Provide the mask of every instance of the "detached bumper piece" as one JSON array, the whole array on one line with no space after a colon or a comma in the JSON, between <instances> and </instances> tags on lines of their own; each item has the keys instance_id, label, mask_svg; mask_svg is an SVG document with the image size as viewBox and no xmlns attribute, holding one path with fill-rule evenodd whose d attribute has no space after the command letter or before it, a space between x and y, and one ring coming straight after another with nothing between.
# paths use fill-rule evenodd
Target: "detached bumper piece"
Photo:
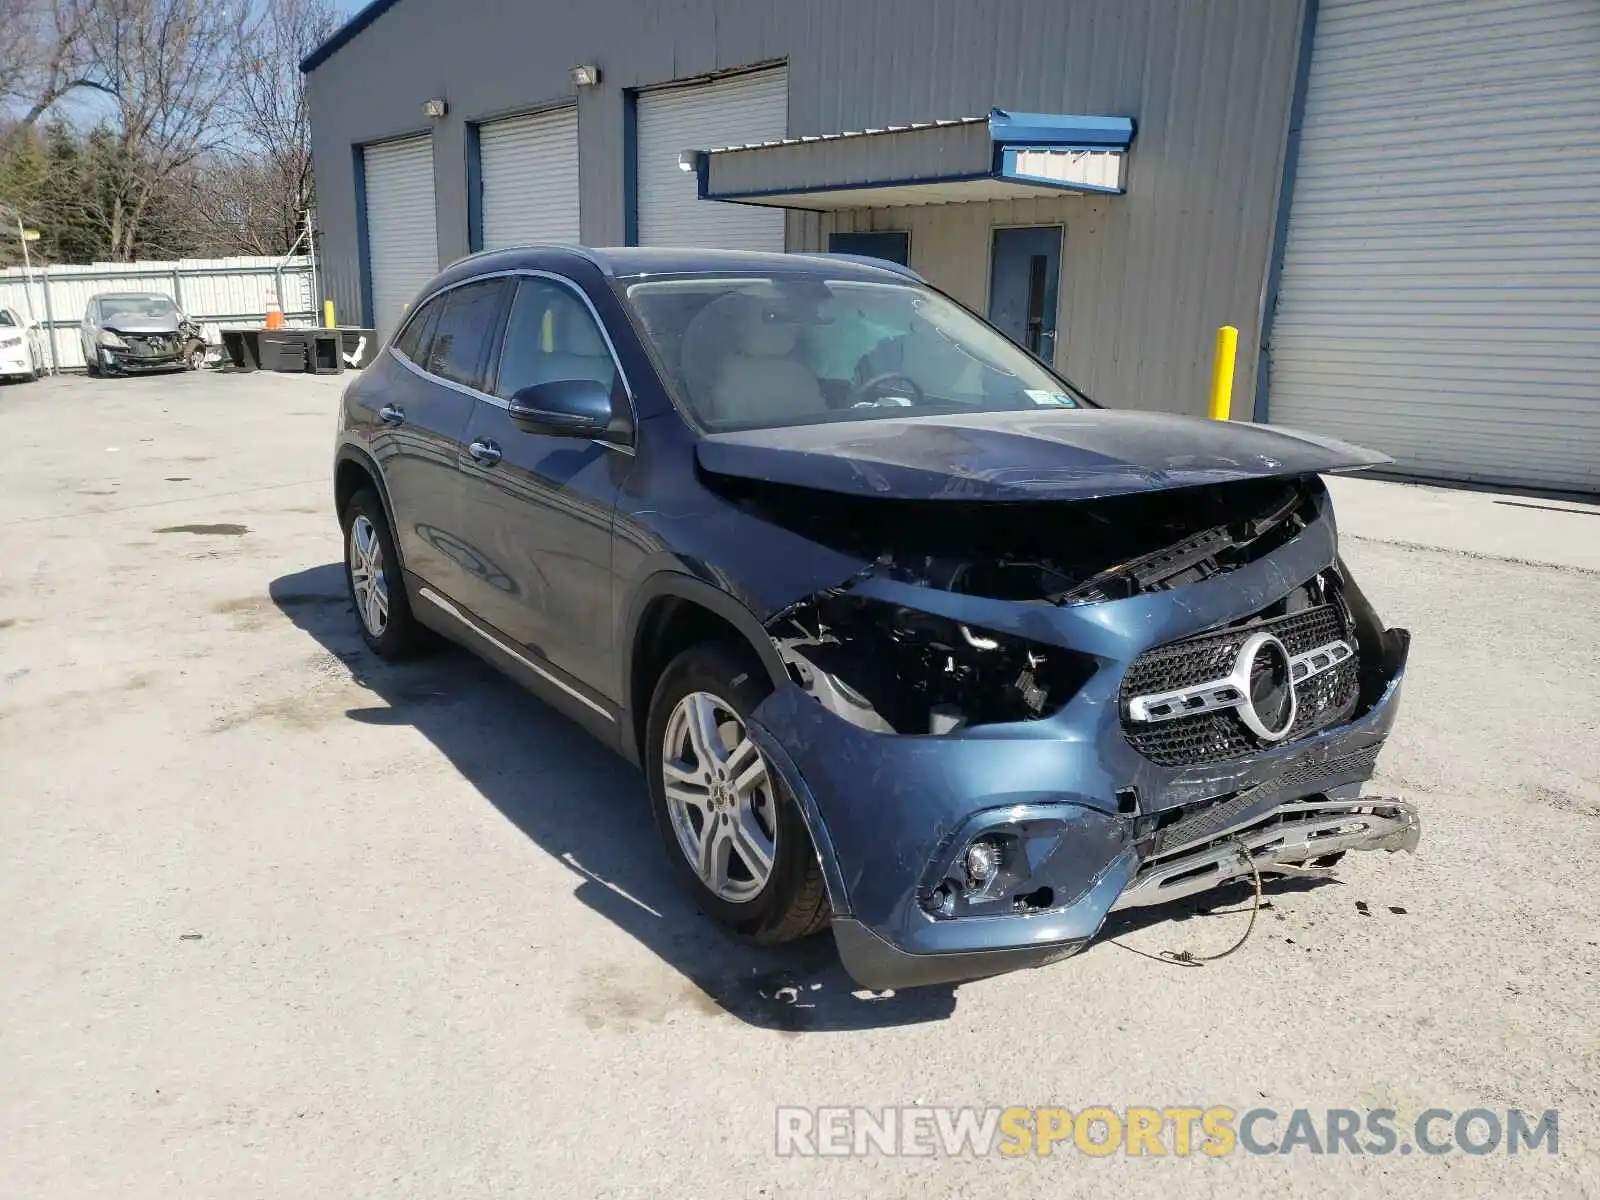
<instances>
[{"instance_id":1,"label":"detached bumper piece","mask_svg":"<svg viewBox=\"0 0 1600 1200\"><path fill-rule=\"evenodd\" d=\"M1112 905L1112 911L1162 904L1260 874L1319 875L1321 870L1304 866L1328 856L1354 850L1415 851L1420 837L1420 819L1414 804L1399 799L1370 797L1341 800L1319 796L1286 803L1252 824L1199 844L1172 848L1143 863L1131 884Z\"/></svg>"}]
</instances>

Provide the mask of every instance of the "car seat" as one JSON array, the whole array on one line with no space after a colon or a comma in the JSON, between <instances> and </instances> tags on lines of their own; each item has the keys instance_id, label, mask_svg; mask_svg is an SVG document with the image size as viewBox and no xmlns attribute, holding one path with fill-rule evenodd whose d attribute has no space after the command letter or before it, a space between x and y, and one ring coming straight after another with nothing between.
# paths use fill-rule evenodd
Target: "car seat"
<instances>
[{"instance_id":1,"label":"car seat","mask_svg":"<svg viewBox=\"0 0 1600 1200\"><path fill-rule=\"evenodd\" d=\"M816 375L794 355L800 327L767 299L749 292L732 292L711 301L690 323L684 334L683 375L690 398L702 418L713 424L772 425L827 411L827 405Z\"/></svg>"}]
</instances>

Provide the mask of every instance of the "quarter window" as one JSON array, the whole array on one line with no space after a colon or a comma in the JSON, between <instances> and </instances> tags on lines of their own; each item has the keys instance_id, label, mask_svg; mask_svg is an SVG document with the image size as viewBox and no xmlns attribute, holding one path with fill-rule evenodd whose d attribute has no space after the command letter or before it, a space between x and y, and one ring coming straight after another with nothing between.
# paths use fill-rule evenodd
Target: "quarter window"
<instances>
[{"instance_id":1,"label":"quarter window","mask_svg":"<svg viewBox=\"0 0 1600 1200\"><path fill-rule=\"evenodd\" d=\"M532 386L562 380L592 380L613 387L616 368L603 335L587 307L572 290L542 278L520 279L507 324L494 394L509 399Z\"/></svg>"},{"instance_id":2,"label":"quarter window","mask_svg":"<svg viewBox=\"0 0 1600 1200\"><path fill-rule=\"evenodd\" d=\"M396 339L395 348L407 358L420 366L425 362L433 328L444 305L444 297L438 297L427 304L414 315Z\"/></svg>"}]
</instances>

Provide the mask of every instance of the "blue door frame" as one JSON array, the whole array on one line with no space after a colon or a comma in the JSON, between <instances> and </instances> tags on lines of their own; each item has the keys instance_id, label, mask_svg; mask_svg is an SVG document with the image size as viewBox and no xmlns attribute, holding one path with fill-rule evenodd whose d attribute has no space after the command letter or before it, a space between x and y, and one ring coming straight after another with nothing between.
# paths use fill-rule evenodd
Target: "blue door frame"
<instances>
[{"instance_id":1,"label":"blue door frame","mask_svg":"<svg viewBox=\"0 0 1600 1200\"><path fill-rule=\"evenodd\" d=\"M1054 362L1063 226L997 228L993 231L988 319L1016 343L1047 363Z\"/></svg>"}]
</instances>

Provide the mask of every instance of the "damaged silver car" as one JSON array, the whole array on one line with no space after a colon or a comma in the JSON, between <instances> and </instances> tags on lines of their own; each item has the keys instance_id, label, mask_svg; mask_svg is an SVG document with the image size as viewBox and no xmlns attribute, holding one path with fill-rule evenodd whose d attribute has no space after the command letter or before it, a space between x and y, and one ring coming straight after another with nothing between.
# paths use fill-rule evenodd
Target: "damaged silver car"
<instances>
[{"instance_id":1,"label":"damaged silver car","mask_svg":"<svg viewBox=\"0 0 1600 1200\"><path fill-rule=\"evenodd\" d=\"M206 345L199 324L190 319L169 296L158 293L100 293L89 298L80 325L80 343L87 371L92 376L105 376L159 369L198 369L204 362Z\"/></svg>"}]
</instances>

